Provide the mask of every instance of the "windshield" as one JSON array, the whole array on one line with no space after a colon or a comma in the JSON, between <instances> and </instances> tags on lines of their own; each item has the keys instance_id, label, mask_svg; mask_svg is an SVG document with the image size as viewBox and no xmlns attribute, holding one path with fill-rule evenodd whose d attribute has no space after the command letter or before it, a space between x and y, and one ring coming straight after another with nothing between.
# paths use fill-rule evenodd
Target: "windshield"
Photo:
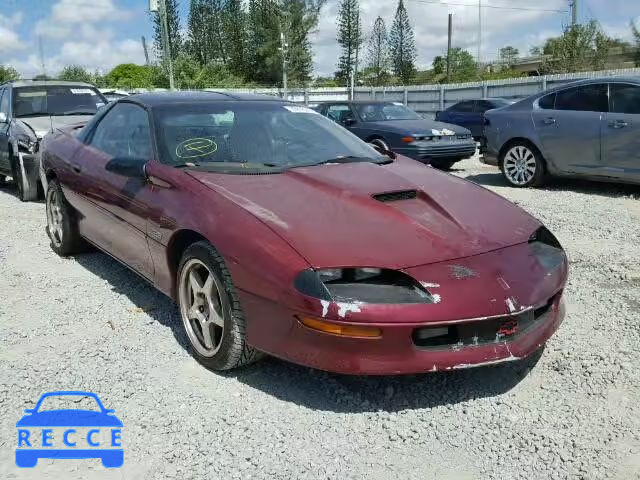
<instances>
[{"instance_id":1,"label":"windshield","mask_svg":"<svg viewBox=\"0 0 640 480\"><path fill-rule=\"evenodd\" d=\"M419 120L422 118L416 113L404 106L391 103L376 103L371 104L356 104L355 107L363 122L371 122L397 120Z\"/></svg>"},{"instance_id":2,"label":"windshield","mask_svg":"<svg viewBox=\"0 0 640 480\"><path fill-rule=\"evenodd\" d=\"M500 108L514 104L515 102L514 100L500 99L496 99L492 100L492 102L495 107L493 108Z\"/></svg>"},{"instance_id":3,"label":"windshield","mask_svg":"<svg viewBox=\"0 0 640 480\"><path fill-rule=\"evenodd\" d=\"M65 410L69 409L76 410L102 411L94 397L78 395L52 395L44 398L38 407L38 412L57 410Z\"/></svg>"},{"instance_id":4,"label":"windshield","mask_svg":"<svg viewBox=\"0 0 640 480\"><path fill-rule=\"evenodd\" d=\"M196 104L185 104L166 106L154 109L161 161L176 166L211 165L222 164L239 167L258 165L287 168L318 164L346 158L378 162L386 158L356 136L314 111L305 107L273 102L201 102Z\"/></svg>"},{"instance_id":5,"label":"windshield","mask_svg":"<svg viewBox=\"0 0 640 480\"><path fill-rule=\"evenodd\" d=\"M72 115L92 115L106 103L106 99L94 88L82 86L45 86L19 87L14 89L13 102L14 117L45 116Z\"/></svg>"}]
</instances>

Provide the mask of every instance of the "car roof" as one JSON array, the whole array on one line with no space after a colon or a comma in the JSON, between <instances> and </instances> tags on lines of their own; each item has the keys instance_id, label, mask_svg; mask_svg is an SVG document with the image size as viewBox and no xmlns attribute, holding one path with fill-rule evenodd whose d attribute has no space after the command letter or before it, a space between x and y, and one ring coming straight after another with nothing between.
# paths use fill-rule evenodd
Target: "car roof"
<instances>
[{"instance_id":1,"label":"car roof","mask_svg":"<svg viewBox=\"0 0 640 480\"><path fill-rule=\"evenodd\" d=\"M72 86L85 87L96 88L95 86L89 83L83 82L70 81L52 80L14 80L16 81L7 82L7 84L13 86L14 88L25 87L53 86Z\"/></svg>"},{"instance_id":2,"label":"car roof","mask_svg":"<svg viewBox=\"0 0 640 480\"><path fill-rule=\"evenodd\" d=\"M548 90L543 93L549 93L559 91L570 87L574 87L582 85L587 85L600 83L619 82L628 82L638 84L640 84L640 76L612 76L608 77L602 77L585 79L563 84Z\"/></svg>"},{"instance_id":3,"label":"car roof","mask_svg":"<svg viewBox=\"0 0 640 480\"><path fill-rule=\"evenodd\" d=\"M207 91L164 91L160 92L151 92L135 94L125 98L122 100L131 101L150 107L173 104L210 101L268 101L286 103L287 101L275 96L246 93L234 93Z\"/></svg>"},{"instance_id":4,"label":"car roof","mask_svg":"<svg viewBox=\"0 0 640 480\"><path fill-rule=\"evenodd\" d=\"M343 101L339 100L334 101L328 101L318 102L318 106L322 105L339 104L396 104L402 102L396 102L388 100L345 100Z\"/></svg>"}]
</instances>

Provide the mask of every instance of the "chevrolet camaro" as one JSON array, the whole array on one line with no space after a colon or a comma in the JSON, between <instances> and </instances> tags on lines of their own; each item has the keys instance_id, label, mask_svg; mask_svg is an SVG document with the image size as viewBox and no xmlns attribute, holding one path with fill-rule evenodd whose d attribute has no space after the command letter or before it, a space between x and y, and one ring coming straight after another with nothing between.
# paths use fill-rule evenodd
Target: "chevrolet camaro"
<instances>
[{"instance_id":1,"label":"chevrolet camaro","mask_svg":"<svg viewBox=\"0 0 640 480\"><path fill-rule=\"evenodd\" d=\"M41 176L46 188L47 229L53 250L63 256L75 254L89 243L119 260L176 301L194 357L209 369L224 370L245 365L265 353L303 365L348 374L395 374L447 370L519 360L539 351L564 319L562 296L568 273L567 257L557 239L540 222L515 205L481 187L366 143L315 111L271 97L201 92L139 94L110 103L87 123L59 129L43 140Z\"/></svg>"}]
</instances>

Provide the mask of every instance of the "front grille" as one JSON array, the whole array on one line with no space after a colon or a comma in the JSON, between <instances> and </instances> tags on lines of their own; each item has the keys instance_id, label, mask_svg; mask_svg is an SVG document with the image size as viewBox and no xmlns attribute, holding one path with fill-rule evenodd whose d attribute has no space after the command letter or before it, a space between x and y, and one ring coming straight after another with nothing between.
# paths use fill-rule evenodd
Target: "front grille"
<instances>
[{"instance_id":1,"label":"front grille","mask_svg":"<svg viewBox=\"0 0 640 480\"><path fill-rule=\"evenodd\" d=\"M385 203L398 201L416 199L417 197L417 190L407 190L405 191L401 191L385 193L373 195L373 198L378 201Z\"/></svg>"},{"instance_id":2,"label":"front grille","mask_svg":"<svg viewBox=\"0 0 640 480\"><path fill-rule=\"evenodd\" d=\"M483 320L479 320L446 326L423 327L415 329L412 336L413 342L417 347L426 349L459 348L470 346L484 345L514 340L532 329L545 319L552 307L555 300L555 296L544 306L534 310L529 310L521 314L504 316Z\"/></svg>"},{"instance_id":3,"label":"front grille","mask_svg":"<svg viewBox=\"0 0 640 480\"><path fill-rule=\"evenodd\" d=\"M464 134L462 135L457 135L457 139L461 140L465 140L473 138L471 134Z\"/></svg>"}]
</instances>

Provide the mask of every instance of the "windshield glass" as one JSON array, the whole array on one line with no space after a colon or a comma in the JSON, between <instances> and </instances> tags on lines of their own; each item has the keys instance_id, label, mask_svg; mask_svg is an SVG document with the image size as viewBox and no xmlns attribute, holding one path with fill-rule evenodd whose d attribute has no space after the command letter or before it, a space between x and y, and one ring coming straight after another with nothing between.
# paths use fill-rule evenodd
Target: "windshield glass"
<instances>
[{"instance_id":1,"label":"windshield glass","mask_svg":"<svg viewBox=\"0 0 640 480\"><path fill-rule=\"evenodd\" d=\"M511 105L516 102L514 100L500 99L495 99L491 102L494 104L495 108L499 108Z\"/></svg>"},{"instance_id":2,"label":"windshield glass","mask_svg":"<svg viewBox=\"0 0 640 480\"><path fill-rule=\"evenodd\" d=\"M57 410L65 410L69 409L76 410L80 410L101 411L100 407L93 397L77 395L55 395L53 396L49 396L43 399L42 402L38 408L38 412Z\"/></svg>"},{"instance_id":3,"label":"windshield glass","mask_svg":"<svg viewBox=\"0 0 640 480\"><path fill-rule=\"evenodd\" d=\"M185 165L224 164L234 166L240 164L266 165L276 167L293 167L318 164L341 158L361 158L365 161L381 161L385 158L373 148L346 130L314 111L304 107L272 102L202 102L194 104L183 104L154 108L161 162L177 166Z\"/></svg>"},{"instance_id":4,"label":"windshield glass","mask_svg":"<svg viewBox=\"0 0 640 480\"><path fill-rule=\"evenodd\" d=\"M391 103L372 104L356 104L355 107L363 122L371 122L397 120L418 120L422 118L416 113L404 106Z\"/></svg>"},{"instance_id":5,"label":"windshield glass","mask_svg":"<svg viewBox=\"0 0 640 480\"><path fill-rule=\"evenodd\" d=\"M93 114L106 103L105 98L94 88L82 86L50 86L19 87L14 89L13 102L14 117L71 115Z\"/></svg>"}]
</instances>

